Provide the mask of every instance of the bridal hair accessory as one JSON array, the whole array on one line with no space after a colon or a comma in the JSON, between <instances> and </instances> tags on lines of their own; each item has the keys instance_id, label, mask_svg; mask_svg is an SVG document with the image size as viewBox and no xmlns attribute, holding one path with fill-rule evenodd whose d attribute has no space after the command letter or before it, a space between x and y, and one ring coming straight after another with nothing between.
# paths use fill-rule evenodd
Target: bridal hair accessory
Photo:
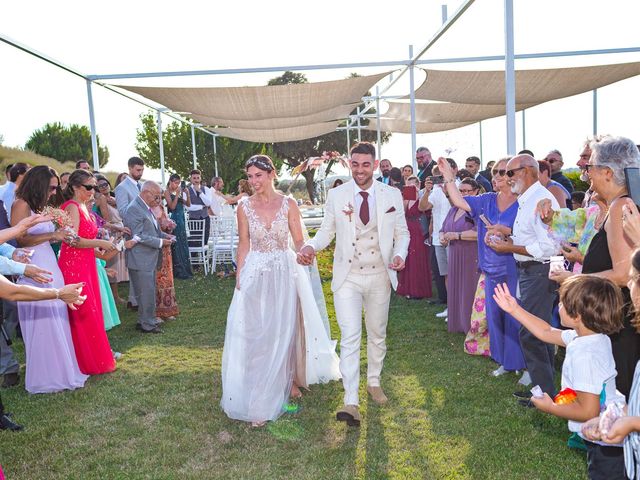
<instances>
[{"instance_id":1,"label":"bridal hair accessory","mask_svg":"<svg viewBox=\"0 0 640 480\"><path fill-rule=\"evenodd\" d=\"M262 155L257 155L250 158L245 164L245 168L252 166L256 166L261 169L270 172L274 170L274 168L267 157Z\"/></svg>"},{"instance_id":2,"label":"bridal hair accessory","mask_svg":"<svg viewBox=\"0 0 640 480\"><path fill-rule=\"evenodd\" d=\"M350 223L352 220L352 216L354 212L354 208L350 201L342 210L343 213L348 216Z\"/></svg>"}]
</instances>

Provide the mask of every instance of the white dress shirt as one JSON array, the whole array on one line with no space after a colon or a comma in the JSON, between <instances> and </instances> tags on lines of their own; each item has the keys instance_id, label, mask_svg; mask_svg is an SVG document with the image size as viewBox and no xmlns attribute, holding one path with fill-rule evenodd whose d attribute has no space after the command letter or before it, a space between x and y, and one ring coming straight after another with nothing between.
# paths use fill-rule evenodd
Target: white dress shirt
<instances>
[{"instance_id":1,"label":"white dress shirt","mask_svg":"<svg viewBox=\"0 0 640 480\"><path fill-rule=\"evenodd\" d=\"M6 211L9 222L11 221L11 213L12 205L15 199L16 183L8 181L4 186L0 200L2 200Z\"/></svg>"},{"instance_id":2,"label":"white dress shirt","mask_svg":"<svg viewBox=\"0 0 640 480\"><path fill-rule=\"evenodd\" d=\"M540 200L549 199L554 210L558 210L560 208L558 203L554 196L540 182L536 182L518 197L518 209L513 228L512 237L514 245L524 246L530 256L514 254L515 260L521 262L534 260L541 262L548 261L549 257L558 253L558 248L548 234L548 229L543 223L539 216L535 211Z\"/></svg>"},{"instance_id":3,"label":"white dress shirt","mask_svg":"<svg viewBox=\"0 0 640 480\"><path fill-rule=\"evenodd\" d=\"M440 230L441 230L446 217L451 208L451 204L444 191L444 185L434 185L434 187L430 194L428 199L432 206L432 222L433 226L432 237L432 244L440 247ZM459 185L459 180L456 180L456 185Z\"/></svg>"},{"instance_id":4,"label":"white dress shirt","mask_svg":"<svg viewBox=\"0 0 640 480\"><path fill-rule=\"evenodd\" d=\"M201 184L200 191L200 195L192 184L191 187L199 198L203 201L204 205L195 204L192 202L190 206L186 207L187 211L197 211L211 207L212 203L212 196L209 188Z\"/></svg>"}]
</instances>

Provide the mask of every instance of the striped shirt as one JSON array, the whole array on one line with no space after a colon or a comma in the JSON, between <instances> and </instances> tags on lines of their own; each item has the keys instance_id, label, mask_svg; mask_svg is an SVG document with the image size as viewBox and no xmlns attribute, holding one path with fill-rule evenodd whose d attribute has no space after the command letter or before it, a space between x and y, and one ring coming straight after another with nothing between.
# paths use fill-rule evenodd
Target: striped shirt
<instances>
[{"instance_id":1,"label":"striped shirt","mask_svg":"<svg viewBox=\"0 0 640 480\"><path fill-rule=\"evenodd\" d=\"M631 432L624 440L624 456L626 472L629 479L640 479L640 433L636 432ZM640 416L640 367L639 369L640 362L637 363L635 371L634 377L628 403L627 416Z\"/></svg>"}]
</instances>

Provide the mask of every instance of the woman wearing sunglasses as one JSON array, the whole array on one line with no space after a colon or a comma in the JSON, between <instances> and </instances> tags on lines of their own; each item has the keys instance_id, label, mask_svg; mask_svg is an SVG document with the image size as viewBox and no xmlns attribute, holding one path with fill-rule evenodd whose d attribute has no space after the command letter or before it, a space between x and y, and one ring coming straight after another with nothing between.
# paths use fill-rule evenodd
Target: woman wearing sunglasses
<instances>
[{"instance_id":1,"label":"woman wearing sunglasses","mask_svg":"<svg viewBox=\"0 0 640 480\"><path fill-rule=\"evenodd\" d=\"M80 370L84 373L91 375L107 373L115 370L115 363L107 336L105 331L94 249L109 251L115 249L115 245L109 241L96 239L98 228L90 215L86 205L93 197L96 186L96 179L90 172L79 169L70 174L68 185L62 194L67 201L61 206L70 216L73 230L77 233L78 237L72 245L66 243L62 245L59 260L59 266L66 283L85 283L83 293L88 296L86 301L78 310L69 310L69 316L73 341Z\"/></svg>"},{"instance_id":2,"label":"woman wearing sunglasses","mask_svg":"<svg viewBox=\"0 0 640 480\"><path fill-rule=\"evenodd\" d=\"M438 165L445 180L445 185L453 206L465 211L474 219L478 228L478 264L481 271L485 276L485 291L490 293L485 296L485 309L489 332L491 358L500 366L492 373L497 376L510 371L522 370L526 367L519 341L519 323L499 308L491 296L497 284L506 283L515 291L517 283L517 274L514 256L509 253L498 253L487 245L487 226L498 224L512 227L518 210L517 195L513 193L507 181L506 166L509 158L504 158L495 163L492 170L492 182L495 191L475 196L463 196L456 186L454 173L445 159L438 159ZM476 332L476 338L467 338L464 349L470 353L483 352L486 348L486 338L482 334L483 329L472 324L470 332ZM473 303L480 305L482 301Z\"/></svg>"}]
</instances>

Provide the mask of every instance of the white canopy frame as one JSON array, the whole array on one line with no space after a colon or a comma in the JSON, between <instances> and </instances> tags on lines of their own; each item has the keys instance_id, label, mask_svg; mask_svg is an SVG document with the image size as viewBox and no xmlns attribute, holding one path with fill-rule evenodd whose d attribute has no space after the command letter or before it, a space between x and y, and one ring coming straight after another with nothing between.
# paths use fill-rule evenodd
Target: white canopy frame
<instances>
[{"instance_id":1,"label":"white canopy frame","mask_svg":"<svg viewBox=\"0 0 640 480\"><path fill-rule=\"evenodd\" d=\"M411 153L415 167L416 134L414 70L415 65L458 63L505 60L505 93L507 140L507 151L511 154L515 153L515 59L540 58L621 53L640 52L640 47L609 49L521 54L515 54L513 44L513 0L504 0L505 12L504 22L505 32L505 55L449 58L424 60L419 60L468 9L476 0L466 0L451 18L447 18L446 4L442 6L443 24L422 49L413 55L413 46L409 46L409 60L317 65L302 65L233 69L115 74L86 75L23 44L0 34L1 41L65 70L86 80L89 111L94 169L99 169L96 127L92 90L93 83L137 102L157 112L158 120L163 113L174 120L190 124L192 131L192 142L194 166L197 166L197 155L195 149L195 128L213 136L214 148L214 159L216 155L216 134L174 112L169 111L164 108L150 105L103 82L107 80L131 78L183 77L198 75L211 75L291 71L301 71L354 68L404 66L396 77L390 73L390 83L381 90L376 86L376 96L366 101L365 107L349 118L345 129L347 133L347 146L350 144L350 129L357 128L360 134L360 120L375 104L377 113L376 117L380 120L379 101L384 98L384 94L408 71L410 75L411 131ZM593 131L597 133L597 91L593 90ZM160 149L161 165L164 165L161 129L161 124L159 120ZM381 158L380 139L381 131L378 131L378 154ZM482 122L479 123L481 152L482 150ZM164 184L165 171L162 167L162 180ZM215 159L215 168L217 176L217 159Z\"/></svg>"}]
</instances>

